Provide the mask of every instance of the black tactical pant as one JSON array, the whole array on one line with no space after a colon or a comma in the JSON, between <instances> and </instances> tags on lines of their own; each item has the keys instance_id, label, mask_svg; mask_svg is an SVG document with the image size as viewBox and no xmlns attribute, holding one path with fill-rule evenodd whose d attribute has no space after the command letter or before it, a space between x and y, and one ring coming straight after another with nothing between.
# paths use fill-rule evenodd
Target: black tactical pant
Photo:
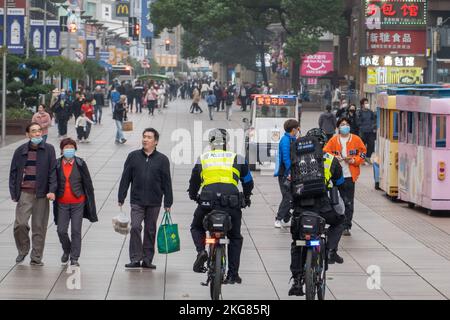
<instances>
[{"instance_id":1,"label":"black tactical pant","mask_svg":"<svg viewBox=\"0 0 450 320\"><path fill-rule=\"evenodd\" d=\"M241 233L241 225L242 211L238 208L222 208L218 206L214 209L228 212L231 217L232 229L227 233L227 237L230 241L228 248L228 274L233 275L237 275L239 270L240 262L240 256L242 248L243 240ZM197 252L205 251L205 244L206 232L203 227L203 219L208 213L212 211L211 209L205 209L199 206L198 206L194 213L193 221L191 225L191 233Z\"/></svg>"},{"instance_id":2,"label":"black tactical pant","mask_svg":"<svg viewBox=\"0 0 450 320\"><path fill-rule=\"evenodd\" d=\"M327 250L338 250L338 245L342 234L344 230L344 224L345 216L337 214L334 210L323 213L320 213L320 216L326 220L326 223L330 225L327 233L328 237ZM296 241L294 240L291 245L291 263L290 268L292 275L294 278L298 276L302 273L304 264L306 259L306 247L296 246Z\"/></svg>"}]
</instances>

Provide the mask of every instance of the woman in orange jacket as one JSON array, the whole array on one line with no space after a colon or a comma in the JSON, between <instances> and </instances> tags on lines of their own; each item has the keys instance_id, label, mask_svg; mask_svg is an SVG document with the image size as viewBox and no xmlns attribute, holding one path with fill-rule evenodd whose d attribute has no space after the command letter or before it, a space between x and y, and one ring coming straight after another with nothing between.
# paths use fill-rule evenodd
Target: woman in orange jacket
<instances>
[{"instance_id":1,"label":"woman in orange jacket","mask_svg":"<svg viewBox=\"0 0 450 320\"><path fill-rule=\"evenodd\" d=\"M352 226L352 221L354 209L354 202L355 184L360 174L360 165L364 163L366 155L366 148L360 137L350 133L350 120L344 117L337 122L337 127L339 130L339 134L333 136L324 147L324 152L332 154L338 159L342 167L345 181L343 185L340 187L340 191L343 196L345 204L345 213L346 217L345 228L343 235L350 236L350 230Z\"/></svg>"}]
</instances>

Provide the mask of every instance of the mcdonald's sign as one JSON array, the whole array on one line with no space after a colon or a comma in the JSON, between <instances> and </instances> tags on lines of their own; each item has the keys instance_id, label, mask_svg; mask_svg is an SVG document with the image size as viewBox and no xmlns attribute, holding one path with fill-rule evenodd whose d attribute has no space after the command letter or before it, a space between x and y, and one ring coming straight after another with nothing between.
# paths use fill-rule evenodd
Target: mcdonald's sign
<instances>
[{"instance_id":1,"label":"mcdonald's sign","mask_svg":"<svg viewBox=\"0 0 450 320\"><path fill-rule=\"evenodd\" d=\"M130 3L128 2L122 1L115 3L115 16L118 18L125 18L129 17L130 11Z\"/></svg>"}]
</instances>

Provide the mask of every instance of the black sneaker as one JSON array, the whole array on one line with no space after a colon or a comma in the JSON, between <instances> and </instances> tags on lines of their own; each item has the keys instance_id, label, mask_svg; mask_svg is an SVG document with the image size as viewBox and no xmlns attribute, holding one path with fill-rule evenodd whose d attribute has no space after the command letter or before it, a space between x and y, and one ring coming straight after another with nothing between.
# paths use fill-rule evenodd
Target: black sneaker
<instances>
[{"instance_id":1,"label":"black sneaker","mask_svg":"<svg viewBox=\"0 0 450 320\"><path fill-rule=\"evenodd\" d=\"M19 254L16 258L16 263L19 263L23 262L26 256L27 255Z\"/></svg>"},{"instance_id":2,"label":"black sneaker","mask_svg":"<svg viewBox=\"0 0 450 320\"><path fill-rule=\"evenodd\" d=\"M328 258L328 264L332 264L336 263L341 264L345 261L344 260L341 256L338 255L336 251L332 250L330 250Z\"/></svg>"},{"instance_id":3,"label":"black sneaker","mask_svg":"<svg viewBox=\"0 0 450 320\"><path fill-rule=\"evenodd\" d=\"M242 282L242 280L238 274L234 275L228 274L223 283L226 284L236 284L234 283L241 284Z\"/></svg>"},{"instance_id":4,"label":"black sneaker","mask_svg":"<svg viewBox=\"0 0 450 320\"><path fill-rule=\"evenodd\" d=\"M298 278L294 278L294 282L291 287L288 293L289 296L304 296L303 287L300 280Z\"/></svg>"},{"instance_id":5,"label":"black sneaker","mask_svg":"<svg viewBox=\"0 0 450 320\"><path fill-rule=\"evenodd\" d=\"M142 268L151 269L156 269L156 265L154 265L154 264L143 261L142 264Z\"/></svg>"},{"instance_id":6,"label":"black sneaker","mask_svg":"<svg viewBox=\"0 0 450 320\"><path fill-rule=\"evenodd\" d=\"M80 265L77 260L72 259L70 265L73 266L79 267Z\"/></svg>"},{"instance_id":7,"label":"black sneaker","mask_svg":"<svg viewBox=\"0 0 450 320\"><path fill-rule=\"evenodd\" d=\"M199 252L193 266L193 271L197 273L203 273L204 271L204 265L208 258L208 255L206 251L204 250L200 252Z\"/></svg>"},{"instance_id":8,"label":"black sneaker","mask_svg":"<svg viewBox=\"0 0 450 320\"><path fill-rule=\"evenodd\" d=\"M61 258L61 263L63 264L67 264L69 259L69 255L68 253L64 253Z\"/></svg>"},{"instance_id":9,"label":"black sneaker","mask_svg":"<svg viewBox=\"0 0 450 320\"><path fill-rule=\"evenodd\" d=\"M345 229L342 234L344 236L351 236L350 229Z\"/></svg>"},{"instance_id":10,"label":"black sneaker","mask_svg":"<svg viewBox=\"0 0 450 320\"><path fill-rule=\"evenodd\" d=\"M125 268L139 268L141 267L141 263L139 261L137 262L131 262L125 265Z\"/></svg>"}]
</instances>

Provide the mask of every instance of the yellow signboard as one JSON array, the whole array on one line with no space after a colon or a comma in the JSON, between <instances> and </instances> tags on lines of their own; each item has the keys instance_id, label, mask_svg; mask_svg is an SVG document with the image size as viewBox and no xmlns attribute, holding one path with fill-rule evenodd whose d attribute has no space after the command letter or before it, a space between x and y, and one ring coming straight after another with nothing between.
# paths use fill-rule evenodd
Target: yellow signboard
<instances>
[{"instance_id":1,"label":"yellow signboard","mask_svg":"<svg viewBox=\"0 0 450 320\"><path fill-rule=\"evenodd\" d=\"M117 63L117 54L115 45L108 48L109 54L109 59L108 63L112 65L116 65Z\"/></svg>"},{"instance_id":2,"label":"yellow signboard","mask_svg":"<svg viewBox=\"0 0 450 320\"><path fill-rule=\"evenodd\" d=\"M129 15L130 10L130 6L129 2L119 2L117 3L116 4L115 11L116 17L128 17Z\"/></svg>"},{"instance_id":3,"label":"yellow signboard","mask_svg":"<svg viewBox=\"0 0 450 320\"><path fill-rule=\"evenodd\" d=\"M413 84L423 84L423 69L418 67L367 67L367 85L394 84L404 84L408 85Z\"/></svg>"}]
</instances>

